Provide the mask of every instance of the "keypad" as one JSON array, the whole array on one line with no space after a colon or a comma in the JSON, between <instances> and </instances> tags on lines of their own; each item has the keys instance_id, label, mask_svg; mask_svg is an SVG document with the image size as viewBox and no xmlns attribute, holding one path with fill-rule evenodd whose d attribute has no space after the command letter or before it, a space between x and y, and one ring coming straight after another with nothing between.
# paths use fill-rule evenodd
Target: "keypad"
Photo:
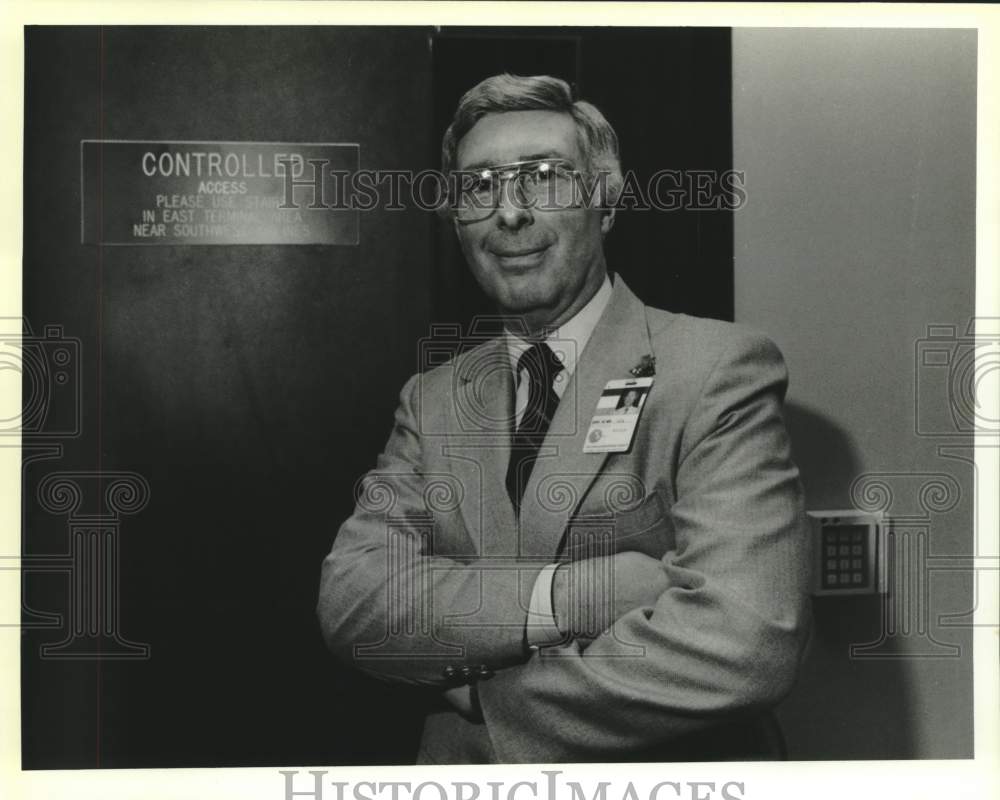
<instances>
[{"instance_id":1,"label":"keypad","mask_svg":"<svg viewBox=\"0 0 1000 800\"><path fill-rule=\"evenodd\" d=\"M867 552L868 546L867 526L852 526L822 527L822 551L823 555L822 584L825 589L843 589L860 588L869 584L869 573Z\"/></svg>"}]
</instances>

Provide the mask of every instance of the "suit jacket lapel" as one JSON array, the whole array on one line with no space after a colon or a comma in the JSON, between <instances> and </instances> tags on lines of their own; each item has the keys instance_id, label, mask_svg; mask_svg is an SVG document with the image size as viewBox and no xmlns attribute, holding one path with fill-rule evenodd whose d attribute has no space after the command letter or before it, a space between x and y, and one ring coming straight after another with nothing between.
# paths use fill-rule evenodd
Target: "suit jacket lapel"
<instances>
[{"instance_id":1,"label":"suit jacket lapel","mask_svg":"<svg viewBox=\"0 0 1000 800\"><path fill-rule=\"evenodd\" d=\"M460 356L456 364L457 380L443 409L447 442L445 455L449 458L452 472L460 481L464 494L461 509L465 524L479 555L510 556L517 554L517 528L514 510L506 490L505 477L510 454L510 431L513 418L513 380L508 353L502 336Z\"/></svg>"},{"instance_id":2,"label":"suit jacket lapel","mask_svg":"<svg viewBox=\"0 0 1000 800\"><path fill-rule=\"evenodd\" d=\"M628 370L637 364L642 356L652 352L643 304L617 275L612 296L579 359L572 378L561 400L527 485L522 503L519 531L519 555L549 557L555 556L566 526L604 465L608 454L582 452L589 424L604 386L610 380L631 377ZM503 488L503 472L498 481Z\"/></svg>"},{"instance_id":3,"label":"suit jacket lapel","mask_svg":"<svg viewBox=\"0 0 1000 800\"><path fill-rule=\"evenodd\" d=\"M620 276L616 276L612 297L591 336L559 404L525 490L520 519L516 518L505 484L513 416L513 379L506 347L502 336L460 356L456 362L456 380L438 412L451 473L460 482L464 495L460 507L465 525L479 556L532 556L548 559L556 554L564 529L604 465L608 454L586 454L583 447L592 414L608 380L630 377L628 370L651 351L643 303L629 290Z\"/></svg>"}]
</instances>

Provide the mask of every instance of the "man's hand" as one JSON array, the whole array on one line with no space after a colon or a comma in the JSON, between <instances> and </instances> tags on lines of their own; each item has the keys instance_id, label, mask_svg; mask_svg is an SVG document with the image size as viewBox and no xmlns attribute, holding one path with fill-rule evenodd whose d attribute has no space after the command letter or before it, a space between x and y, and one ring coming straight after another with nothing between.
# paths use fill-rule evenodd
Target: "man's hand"
<instances>
[{"instance_id":1,"label":"man's hand","mask_svg":"<svg viewBox=\"0 0 1000 800\"><path fill-rule=\"evenodd\" d=\"M553 579L553 610L557 627L568 639L587 643L629 611L639 607L653 605L657 599L670 585L661 561L641 553L623 552L617 554L572 562L557 567Z\"/></svg>"}]
</instances>

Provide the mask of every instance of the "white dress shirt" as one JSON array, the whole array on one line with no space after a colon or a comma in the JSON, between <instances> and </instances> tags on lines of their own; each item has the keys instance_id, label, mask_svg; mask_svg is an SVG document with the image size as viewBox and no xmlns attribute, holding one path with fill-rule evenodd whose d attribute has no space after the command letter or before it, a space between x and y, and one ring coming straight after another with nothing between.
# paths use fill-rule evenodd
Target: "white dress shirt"
<instances>
[{"instance_id":1,"label":"white dress shirt","mask_svg":"<svg viewBox=\"0 0 1000 800\"><path fill-rule=\"evenodd\" d=\"M578 360L612 295L612 285L607 275L600 288L585 306L571 319L547 335L545 340L563 366L563 370L555 376L553 386L554 393L561 399L576 368ZM552 583L557 564L552 564L545 567L537 577L532 591L526 623L527 643L534 649L550 644L559 643L563 638L555 622L552 600ZM515 374L515 423L519 424L528 403L529 384L526 367L517 372L520 356L534 344L505 330L506 342L512 370Z\"/></svg>"}]
</instances>

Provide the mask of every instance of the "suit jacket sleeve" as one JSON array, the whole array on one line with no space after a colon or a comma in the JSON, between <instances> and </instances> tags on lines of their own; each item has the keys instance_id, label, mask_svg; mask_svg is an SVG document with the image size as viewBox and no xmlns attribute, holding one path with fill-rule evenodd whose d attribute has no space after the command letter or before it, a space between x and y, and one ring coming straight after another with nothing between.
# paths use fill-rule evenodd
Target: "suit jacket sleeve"
<instances>
[{"instance_id":1,"label":"suit jacket sleeve","mask_svg":"<svg viewBox=\"0 0 1000 800\"><path fill-rule=\"evenodd\" d=\"M375 468L361 480L355 512L339 529L330 554L323 560L317 611L324 640L334 653L357 668L389 681L425 684L444 684L443 668L484 665L494 670L525 660L524 626L532 585L543 564L522 564L516 569L495 569L474 558L461 560L433 555L433 522L427 500L434 490L423 475L417 388L421 375L414 375L402 389L392 432ZM490 625L468 622L488 617Z\"/></svg>"},{"instance_id":2,"label":"suit jacket sleeve","mask_svg":"<svg viewBox=\"0 0 1000 800\"><path fill-rule=\"evenodd\" d=\"M662 559L672 585L653 606L631 611L584 650L577 644L540 651L525 664L506 670L478 687L483 711L499 761L548 762L601 759L669 746L670 740L773 705L791 688L808 629L808 559L802 495L780 410L788 378L778 349L764 337L744 335L728 345L708 375L684 429L674 475L676 501L671 511L678 549Z\"/></svg>"}]
</instances>

